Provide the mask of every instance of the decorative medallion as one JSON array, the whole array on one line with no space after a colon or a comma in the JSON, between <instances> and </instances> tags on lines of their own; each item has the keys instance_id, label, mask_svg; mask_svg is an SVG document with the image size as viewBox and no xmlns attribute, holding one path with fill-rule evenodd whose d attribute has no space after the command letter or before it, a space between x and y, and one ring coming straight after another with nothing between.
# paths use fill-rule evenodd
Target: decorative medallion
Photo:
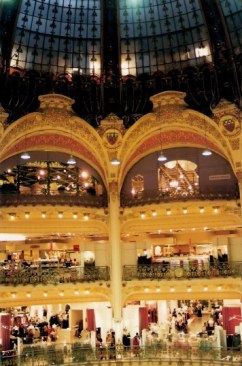
<instances>
[{"instance_id":1,"label":"decorative medallion","mask_svg":"<svg viewBox=\"0 0 242 366\"><path fill-rule=\"evenodd\" d=\"M231 118L224 120L223 123L224 128L228 130L231 134L234 131L235 127L235 121Z\"/></svg>"},{"instance_id":2,"label":"decorative medallion","mask_svg":"<svg viewBox=\"0 0 242 366\"><path fill-rule=\"evenodd\" d=\"M239 121L235 116L231 115L225 115L220 119L220 123L223 129L223 131L224 135L233 137L239 134L241 130L240 122Z\"/></svg>"},{"instance_id":3,"label":"decorative medallion","mask_svg":"<svg viewBox=\"0 0 242 366\"><path fill-rule=\"evenodd\" d=\"M118 118L115 114L111 113L105 119L101 121L100 126L98 130L99 135L102 137L105 147L108 148L113 149L113 148L117 149L120 145L122 140L122 138L126 131L125 130L123 123L124 122Z\"/></svg>"},{"instance_id":4,"label":"decorative medallion","mask_svg":"<svg viewBox=\"0 0 242 366\"><path fill-rule=\"evenodd\" d=\"M106 138L107 142L111 145L115 145L118 140L119 134L119 133L114 130L107 130L106 133Z\"/></svg>"}]
</instances>

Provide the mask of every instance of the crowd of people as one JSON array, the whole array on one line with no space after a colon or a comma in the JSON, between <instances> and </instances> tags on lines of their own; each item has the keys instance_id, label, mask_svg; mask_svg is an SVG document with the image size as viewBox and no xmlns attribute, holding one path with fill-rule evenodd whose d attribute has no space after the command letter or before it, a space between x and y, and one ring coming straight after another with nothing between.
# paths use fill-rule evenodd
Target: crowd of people
<instances>
[{"instance_id":1,"label":"crowd of people","mask_svg":"<svg viewBox=\"0 0 242 366\"><path fill-rule=\"evenodd\" d=\"M203 316L203 306L199 300L191 304L169 309L167 318L160 322L151 322L145 332L136 333L131 336L132 332L127 329L123 329L122 340L116 340L115 333L111 328L107 333L105 337L101 333L101 329L97 327L95 345L97 351L100 355L100 359L105 358L108 352L109 359L115 358L117 353L117 347L121 347L124 352L131 351L133 355L138 355L142 346L146 346L150 344L159 342L162 338L170 342L175 338L177 334L189 334L190 325L195 316L199 318ZM16 309L13 309L12 318L10 344L10 349L16 349L18 338L20 338L23 344L33 344L39 341L44 342L53 342L57 341L60 330L69 328L69 315L70 305L66 305L65 310L57 314L47 314L47 309L44 305L41 320L39 316L29 316L27 310L21 317ZM215 325L222 325L221 309L213 307L209 317L204 317L205 322L201 326L201 331L196 335L203 337L204 335L209 336L214 334ZM91 334L83 325L82 319L76 326L73 335L78 338L81 343L85 345L93 345Z\"/></svg>"},{"instance_id":2,"label":"crowd of people","mask_svg":"<svg viewBox=\"0 0 242 366\"><path fill-rule=\"evenodd\" d=\"M43 306L43 315L41 318L38 316L29 316L27 312L20 315L16 309L13 310L12 315L11 321L10 344L10 349L14 349L17 347L18 337L25 344L32 344L41 341L45 342L49 341L54 342L58 339L58 333L59 329L67 329L69 326L69 314L70 306L66 305L64 312L57 313L52 315L47 320L47 309Z\"/></svg>"}]
</instances>

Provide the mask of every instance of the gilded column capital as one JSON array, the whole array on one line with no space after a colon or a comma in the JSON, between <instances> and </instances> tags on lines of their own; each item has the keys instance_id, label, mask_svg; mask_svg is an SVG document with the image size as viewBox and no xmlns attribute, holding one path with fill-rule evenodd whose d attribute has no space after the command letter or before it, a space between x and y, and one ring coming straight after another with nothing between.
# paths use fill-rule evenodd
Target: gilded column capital
<instances>
[{"instance_id":1,"label":"gilded column capital","mask_svg":"<svg viewBox=\"0 0 242 366\"><path fill-rule=\"evenodd\" d=\"M110 198L114 201L115 201L119 198L119 194L118 183L117 181L111 181L109 184L109 190Z\"/></svg>"}]
</instances>

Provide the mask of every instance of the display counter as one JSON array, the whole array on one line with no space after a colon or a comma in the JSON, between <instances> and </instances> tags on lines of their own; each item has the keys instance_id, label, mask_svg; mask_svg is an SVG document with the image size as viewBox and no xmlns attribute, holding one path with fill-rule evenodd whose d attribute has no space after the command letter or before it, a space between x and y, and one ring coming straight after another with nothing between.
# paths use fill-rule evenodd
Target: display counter
<instances>
[{"instance_id":1,"label":"display counter","mask_svg":"<svg viewBox=\"0 0 242 366\"><path fill-rule=\"evenodd\" d=\"M155 264L163 264L168 265L172 269L178 268L178 267L186 269L193 267L203 267L208 268L209 266L209 256L196 255L192 256L184 256L164 257L153 257L152 259L152 263Z\"/></svg>"},{"instance_id":2,"label":"display counter","mask_svg":"<svg viewBox=\"0 0 242 366\"><path fill-rule=\"evenodd\" d=\"M59 263L59 262L58 258L54 258L52 259L37 259L39 260L35 261L35 264L37 264L41 267L43 268L48 267L58 267Z\"/></svg>"}]
</instances>

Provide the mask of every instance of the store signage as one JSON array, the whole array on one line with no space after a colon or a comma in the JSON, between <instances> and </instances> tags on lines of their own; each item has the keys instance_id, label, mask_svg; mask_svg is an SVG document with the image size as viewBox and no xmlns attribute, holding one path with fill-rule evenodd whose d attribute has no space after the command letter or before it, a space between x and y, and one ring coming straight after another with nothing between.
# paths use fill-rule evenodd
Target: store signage
<instances>
[{"instance_id":1,"label":"store signage","mask_svg":"<svg viewBox=\"0 0 242 366\"><path fill-rule=\"evenodd\" d=\"M229 174L225 174L221 175L213 175L209 176L209 180L211 181L218 180L226 180L231 179L231 175Z\"/></svg>"},{"instance_id":2,"label":"store signage","mask_svg":"<svg viewBox=\"0 0 242 366\"><path fill-rule=\"evenodd\" d=\"M75 252L79 252L80 248L81 247L77 244L75 244L74 246L73 244L73 249Z\"/></svg>"}]
</instances>

